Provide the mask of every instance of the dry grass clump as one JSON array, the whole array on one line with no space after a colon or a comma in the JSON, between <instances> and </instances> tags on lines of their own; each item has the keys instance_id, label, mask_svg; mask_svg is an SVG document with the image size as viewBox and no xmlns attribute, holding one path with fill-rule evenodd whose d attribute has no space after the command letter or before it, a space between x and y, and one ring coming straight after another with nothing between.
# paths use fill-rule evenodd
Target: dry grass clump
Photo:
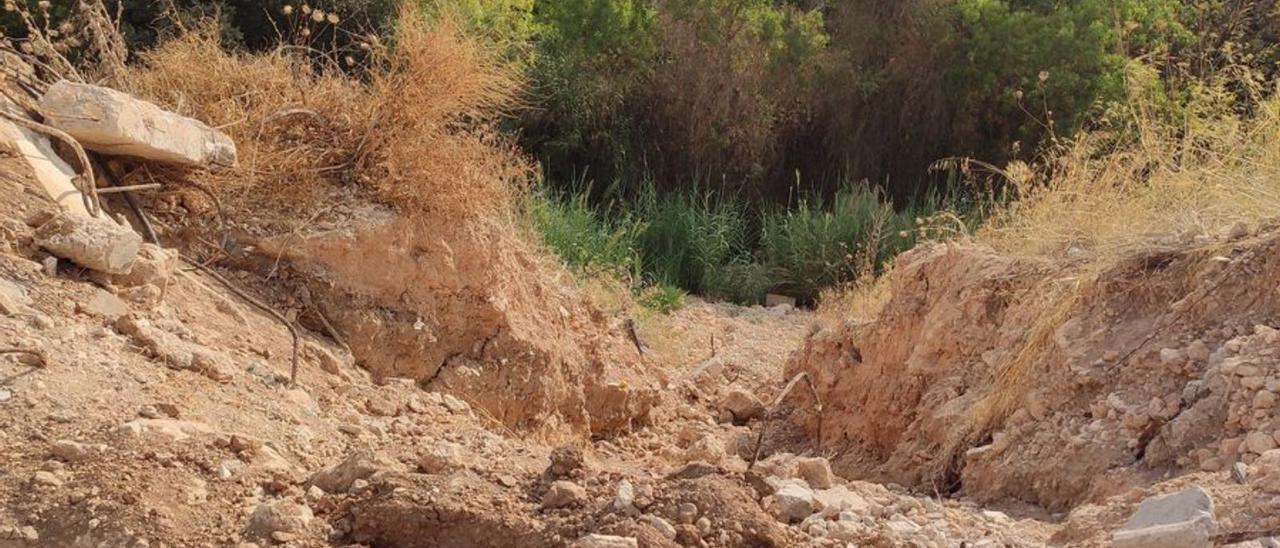
<instances>
[{"instance_id":1,"label":"dry grass clump","mask_svg":"<svg viewBox=\"0 0 1280 548\"><path fill-rule=\"evenodd\" d=\"M354 76L338 69L337 63L316 62L316 51L291 45L255 55L224 50L212 29L190 32L142 55L142 63L129 69L122 82L128 90L229 133L239 147L240 165L232 170L188 174L218 195L234 211L250 211L259 218L304 219L324 201L355 192L410 214L508 220L532 172L531 164L496 129L497 122L515 105L521 83L515 73L447 19L430 24L410 7L403 8L393 46L383 46L373 37L364 44L370 51L366 73Z\"/></svg>"},{"instance_id":2,"label":"dry grass clump","mask_svg":"<svg viewBox=\"0 0 1280 548\"><path fill-rule=\"evenodd\" d=\"M1175 241L1189 242L1198 234L1220 235L1238 222L1255 223L1280 213L1280 149L1274 145L1280 138L1280 99L1273 97L1260 101L1252 116L1198 112L1193 106L1187 120L1176 125L1137 113L1131 126L1137 129L1137 139L1114 146L1115 135L1105 132L1087 134L1061 149L1039 173L1025 168L1011 175L1019 199L990 219L976 235L978 241L1010 254L1053 255L1074 249L1086 251L1100 268L1139 249Z\"/></svg>"}]
</instances>

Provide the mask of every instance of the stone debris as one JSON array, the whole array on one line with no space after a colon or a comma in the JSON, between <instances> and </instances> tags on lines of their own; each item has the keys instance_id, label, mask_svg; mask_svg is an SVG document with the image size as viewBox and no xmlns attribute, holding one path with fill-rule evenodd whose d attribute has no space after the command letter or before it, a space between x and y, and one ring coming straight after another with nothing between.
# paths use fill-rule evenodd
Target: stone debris
<instances>
[{"instance_id":1,"label":"stone debris","mask_svg":"<svg viewBox=\"0 0 1280 548\"><path fill-rule=\"evenodd\" d=\"M451 472L463 466L462 447L452 442L442 442L425 449L419 456L418 463L419 470L427 474L443 474Z\"/></svg>"},{"instance_id":2,"label":"stone debris","mask_svg":"<svg viewBox=\"0 0 1280 548\"><path fill-rule=\"evenodd\" d=\"M677 530L672 524L662 517L650 514L645 514L640 517L641 521L645 522L656 530L664 538L670 540L674 540L677 534Z\"/></svg>"},{"instance_id":3,"label":"stone debris","mask_svg":"<svg viewBox=\"0 0 1280 548\"><path fill-rule=\"evenodd\" d=\"M634 487L629 480L624 479L619 482L616 491L615 497L612 503L612 510L625 514L631 514L636 512Z\"/></svg>"},{"instance_id":4,"label":"stone debris","mask_svg":"<svg viewBox=\"0 0 1280 548\"><path fill-rule=\"evenodd\" d=\"M13 315L26 314L31 312L30 307L32 303L26 292L25 288L18 284L6 279L0 278L0 314L7 315Z\"/></svg>"},{"instance_id":5,"label":"stone debris","mask_svg":"<svg viewBox=\"0 0 1280 548\"><path fill-rule=\"evenodd\" d=\"M114 275L111 282L122 287L138 287L150 285L158 287L164 287L171 278L178 264L178 253L173 250L166 249L151 243L147 242L140 245L138 253L129 270L125 273Z\"/></svg>"},{"instance_id":6,"label":"stone debris","mask_svg":"<svg viewBox=\"0 0 1280 548\"><path fill-rule=\"evenodd\" d=\"M550 464L547 470L547 474L553 478L561 478L573 476L582 470L585 463L583 454L580 448L570 445L564 445L553 450L550 455Z\"/></svg>"},{"instance_id":7,"label":"stone debris","mask_svg":"<svg viewBox=\"0 0 1280 548\"><path fill-rule=\"evenodd\" d=\"M50 454L54 457L64 461L74 463L91 461L101 456L106 446L85 444L69 440L56 440L50 448Z\"/></svg>"},{"instance_id":8,"label":"stone debris","mask_svg":"<svg viewBox=\"0 0 1280 548\"><path fill-rule=\"evenodd\" d=\"M64 131L76 139L86 149L109 155L123 155L194 167L235 166L237 159L235 143L226 135L197 120L184 117L116 90L94 85L62 81L52 85L40 100L40 106L48 124Z\"/></svg>"},{"instance_id":9,"label":"stone debris","mask_svg":"<svg viewBox=\"0 0 1280 548\"><path fill-rule=\"evenodd\" d=\"M120 426L117 430L119 434L131 437L150 439L155 439L170 443L181 442L193 437L212 434L216 431L206 424L199 422L161 418L156 419L144 418L128 422Z\"/></svg>"},{"instance_id":10,"label":"stone debris","mask_svg":"<svg viewBox=\"0 0 1280 548\"><path fill-rule=\"evenodd\" d=\"M36 229L34 239L36 245L52 254L72 261L84 267L108 274L124 274L129 272L142 244L142 238L130 228L117 224L104 216L96 218L63 214L52 217Z\"/></svg>"},{"instance_id":11,"label":"stone debris","mask_svg":"<svg viewBox=\"0 0 1280 548\"><path fill-rule=\"evenodd\" d=\"M1272 449L1259 456L1251 465L1248 473L1243 474L1243 480L1237 479L1242 483L1247 482L1259 491L1274 494L1280 494L1280 449Z\"/></svg>"},{"instance_id":12,"label":"stone debris","mask_svg":"<svg viewBox=\"0 0 1280 548\"><path fill-rule=\"evenodd\" d=\"M129 305L117 296L100 289L95 289L92 296L83 302L77 303L76 307L79 312L92 316L114 320L129 313Z\"/></svg>"},{"instance_id":13,"label":"stone debris","mask_svg":"<svg viewBox=\"0 0 1280 548\"><path fill-rule=\"evenodd\" d=\"M798 474L803 479L814 489L828 489L834 486L836 482L829 463L825 458L818 457L816 458L805 458L797 461Z\"/></svg>"},{"instance_id":14,"label":"stone debris","mask_svg":"<svg viewBox=\"0 0 1280 548\"><path fill-rule=\"evenodd\" d=\"M638 548L638 542L636 538L615 536L596 534L589 534L580 538L572 544L573 548Z\"/></svg>"},{"instance_id":15,"label":"stone debris","mask_svg":"<svg viewBox=\"0 0 1280 548\"><path fill-rule=\"evenodd\" d=\"M579 505L585 501L587 497L585 489L575 483L568 481L560 480L552 483L548 491L544 496L541 502L541 507L545 509L556 509Z\"/></svg>"},{"instance_id":16,"label":"stone debris","mask_svg":"<svg viewBox=\"0 0 1280 548\"><path fill-rule=\"evenodd\" d=\"M1214 545L1213 537L1217 532L1217 524L1214 514L1214 504L1212 498L1200 486L1194 486L1181 492L1164 496L1150 498L1142 502L1135 514L1113 535L1113 544L1118 548L1208 548Z\"/></svg>"},{"instance_id":17,"label":"stone debris","mask_svg":"<svg viewBox=\"0 0 1280 548\"><path fill-rule=\"evenodd\" d=\"M226 382L232 378L232 367L225 356L201 345L184 340L177 335L156 326L148 320L131 315L120 316L115 324L116 330L129 337L152 357L175 369L197 371L218 382Z\"/></svg>"},{"instance_id":18,"label":"stone debris","mask_svg":"<svg viewBox=\"0 0 1280 548\"><path fill-rule=\"evenodd\" d=\"M255 538L268 538L277 533L295 534L304 532L314 517L312 510L308 506L288 500L278 500L263 503L257 506L250 516L245 531L246 535Z\"/></svg>"},{"instance_id":19,"label":"stone debris","mask_svg":"<svg viewBox=\"0 0 1280 548\"><path fill-rule=\"evenodd\" d=\"M375 454L369 451L359 451L350 455L340 463L316 472L310 479L308 483L318 487L327 493L345 493L352 488L354 482L368 478L388 467Z\"/></svg>"},{"instance_id":20,"label":"stone debris","mask_svg":"<svg viewBox=\"0 0 1280 548\"><path fill-rule=\"evenodd\" d=\"M801 483L793 480L785 480L776 492L766 498L765 507L781 521L790 522L798 522L812 515L816 509L817 501L813 491Z\"/></svg>"},{"instance_id":21,"label":"stone debris","mask_svg":"<svg viewBox=\"0 0 1280 548\"><path fill-rule=\"evenodd\" d=\"M739 423L758 418L764 414L766 405L753 394L739 387L728 392L720 401L719 407L732 415L732 420Z\"/></svg>"}]
</instances>

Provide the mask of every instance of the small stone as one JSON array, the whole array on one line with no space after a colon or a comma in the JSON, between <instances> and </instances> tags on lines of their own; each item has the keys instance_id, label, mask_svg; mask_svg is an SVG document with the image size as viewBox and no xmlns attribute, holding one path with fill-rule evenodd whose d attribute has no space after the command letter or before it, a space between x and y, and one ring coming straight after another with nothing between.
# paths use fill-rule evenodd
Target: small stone
<instances>
[{"instance_id":1,"label":"small stone","mask_svg":"<svg viewBox=\"0 0 1280 548\"><path fill-rule=\"evenodd\" d=\"M129 305L117 296L100 289L95 289L93 294L87 301L77 303L76 307L79 312L92 316L113 320L129 313Z\"/></svg>"},{"instance_id":2,"label":"small stone","mask_svg":"<svg viewBox=\"0 0 1280 548\"><path fill-rule=\"evenodd\" d=\"M314 516L311 510L308 506L288 500L278 500L260 504L250 515L246 531L249 536L261 538L269 537L277 532L292 533L304 532Z\"/></svg>"},{"instance_id":3,"label":"small stone","mask_svg":"<svg viewBox=\"0 0 1280 548\"><path fill-rule=\"evenodd\" d=\"M35 242L38 246L55 255L72 261L87 268L109 274L122 274L129 271L142 243L142 238L129 227L122 226L104 216L93 218L83 218L69 214L63 214L49 220L35 230ZM57 261L53 260L53 266L56 275Z\"/></svg>"},{"instance_id":4,"label":"small stone","mask_svg":"<svg viewBox=\"0 0 1280 548\"><path fill-rule=\"evenodd\" d=\"M694 524L700 535L705 536L709 535L712 531L712 525L710 520L705 516L697 519Z\"/></svg>"},{"instance_id":5,"label":"small stone","mask_svg":"<svg viewBox=\"0 0 1280 548\"><path fill-rule=\"evenodd\" d=\"M1228 240L1237 240L1249 236L1250 230L1248 223L1241 221L1231 226L1227 235Z\"/></svg>"},{"instance_id":6,"label":"small stone","mask_svg":"<svg viewBox=\"0 0 1280 548\"><path fill-rule=\"evenodd\" d=\"M618 484L615 497L612 506L614 511L628 514L636 511L634 504L635 500L634 488L630 481L623 479Z\"/></svg>"},{"instance_id":7,"label":"small stone","mask_svg":"<svg viewBox=\"0 0 1280 548\"><path fill-rule=\"evenodd\" d=\"M670 540L674 540L677 534L676 528L669 522L661 517L650 514L645 514L639 518L648 524L656 530L664 538Z\"/></svg>"},{"instance_id":8,"label":"small stone","mask_svg":"<svg viewBox=\"0 0 1280 548\"><path fill-rule=\"evenodd\" d=\"M152 405L144 405L139 408L138 415L148 419L159 419L163 417L159 410Z\"/></svg>"},{"instance_id":9,"label":"small stone","mask_svg":"<svg viewBox=\"0 0 1280 548\"><path fill-rule=\"evenodd\" d=\"M1277 395L1274 393L1263 389L1256 393L1252 403L1255 409L1271 409L1277 404Z\"/></svg>"},{"instance_id":10,"label":"small stone","mask_svg":"<svg viewBox=\"0 0 1280 548\"><path fill-rule=\"evenodd\" d=\"M636 538L595 534L589 534L576 540L571 547L576 548L638 548L638 542Z\"/></svg>"},{"instance_id":11,"label":"small stone","mask_svg":"<svg viewBox=\"0 0 1280 548\"><path fill-rule=\"evenodd\" d=\"M1197 362L1204 362L1208 360L1211 354L1211 353L1207 345L1201 340L1196 340L1189 345L1186 350L1187 357Z\"/></svg>"},{"instance_id":12,"label":"small stone","mask_svg":"<svg viewBox=\"0 0 1280 548\"><path fill-rule=\"evenodd\" d=\"M696 519L698 515L698 508L694 503L680 503L677 507L677 518L679 523L684 524L692 524Z\"/></svg>"},{"instance_id":13,"label":"small stone","mask_svg":"<svg viewBox=\"0 0 1280 548\"><path fill-rule=\"evenodd\" d=\"M674 472L668 475L666 479L695 479L706 476L719 473L719 468L709 463L702 461L694 461L686 464Z\"/></svg>"},{"instance_id":14,"label":"small stone","mask_svg":"<svg viewBox=\"0 0 1280 548\"><path fill-rule=\"evenodd\" d=\"M470 405L466 402L446 393L443 397L443 405L451 412L457 414L462 414L470 411Z\"/></svg>"},{"instance_id":15,"label":"small stone","mask_svg":"<svg viewBox=\"0 0 1280 548\"><path fill-rule=\"evenodd\" d=\"M768 506L772 513L780 520L790 522L797 522L806 518L814 513L816 500L813 491L801 484L794 481L787 481L772 495L768 498L773 502Z\"/></svg>"},{"instance_id":16,"label":"small stone","mask_svg":"<svg viewBox=\"0 0 1280 548\"><path fill-rule=\"evenodd\" d=\"M25 541L34 542L39 540L40 536L37 530L33 526L27 525L19 528L18 532L20 537Z\"/></svg>"},{"instance_id":17,"label":"small stone","mask_svg":"<svg viewBox=\"0 0 1280 548\"><path fill-rule=\"evenodd\" d=\"M50 449L50 453L57 458L67 462L83 462L92 460L100 454L99 448L69 440L56 440Z\"/></svg>"},{"instance_id":18,"label":"small stone","mask_svg":"<svg viewBox=\"0 0 1280 548\"><path fill-rule=\"evenodd\" d=\"M1262 432L1253 432L1246 436L1244 443L1244 447L1249 451L1254 453L1261 454L1276 448L1277 444L1275 440L1270 434Z\"/></svg>"},{"instance_id":19,"label":"small stone","mask_svg":"<svg viewBox=\"0 0 1280 548\"><path fill-rule=\"evenodd\" d=\"M461 447L451 442L441 442L425 449L419 456L418 463L419 470L428 474L444 474L462 467Z\"/></svg>"},{"instance_id":20,"label":"small stone","mask_svg":"<svg viewBox=\"0 0 1280 548\"><path fill-rule=\"evenodd\" d=\"M1239 484L1246 484L1248 480L1248 467L1242 462L1237 461L1230 467L1232 479Z\"/></svg>"},{"instance_id":21,"label":"small stone","mask_svg":"<svg viewBox=\"0 0 1280 548\"><path fill-rule=\"evenodd\" d=\"M798 473L812 488L819 489L829 489L835 485L835 477L831 470L828 460L824 458L819 457L815 458L808 458L797 460Z\"/></svg>"},{"instance_id":22,"label":"small stone","mask_svg":"<svg viewBox=\"0 0 1280 548\"><path fill-rule=\"evenodd\" d=\"M584 488L572 482L561 480L553 482L548 491L544 496L541 502L541 507L545 509L552 509L563 508L580 504L585 501L587 496Z\"/></svg>"},{"instance_id":23,"label":"small stone","mask_svg":"<svg viewBox=\"0 0 1280 548\"><path fill-rule=\"evenodd\" d=\"M309 483L319 487L328 493L347 493L355 481L367 478L386 467L373 453L366 451L360 451L350 455L340 463L317 472L311 478Z\"/></svg>"},{"instance_id":24,"label":"small stone","mask_svg":"<svg viewBox=\"0 0 1280 548\"><path fill-rule=\"evenodd\" d=\"M722 398L718 407L729 412L732 416L733 421L741 423L757 418L763 415L765 411L765 405L754 394L742 389L733 389Z\"/></svg>"},{"instance_id":25,"label":"small stone","mask_svg":"<svg viewBox=\"0 0 1280 548\"><path fill-rule=\"evenodd\" d=\"M497 477L499 484L505 487L510 488L514 487L518 485L518 480L513 476L508 474L504 474Z\"/></svg>"},{"instance_id":26,"label":"small stone","mask_svg":"<svg viewBox=\"0 0 1280 548\"><path fill-rule=\"evenodd\" d=\"M550 464L547 470L548 475L554 478L570 477L583 468L584 464L584 458L581 450L575 446L569 445L564 445L553 450L550 455Z\"/></svg>"},{"instance_id":27,"label":"small stone","mask_svg":"<svg viewBox=\"0 0 1280 548\"><path fill-rule=\"evenodd\" d=\"M36 472L32 478L32 483L37 486L50 487L59 487L63 485L63 481L51 472L43 470Z\"/></svg>"},{"instance_id":28,"label":"small stone","mask_svg":"<svg viewBox=\"0 0 1280 548\"><path fill-rule=\"evenodd\" d=\"M1195 486L1178 493L1144 500L1135 513L1113 536L1113 545L1119 548L1208 548L1213 546L1213 539L1217 532L1213 500L1201 487Z\"/></svg>"},{"instance_id":29,"label":"small stone","mask_svg":"<svg viewBox=\"0 0 1280 548\"><path fill-rule=\"evenodd\" d=\"M307 497L312 500L317 500L323 498L326 494L324 490L317 486L311 485L307 490Z\"/></svg>"},{"instance_id":30,"label":"small stone","mask_svg":"<svg viewBox=\"0 0 1280 548\"><path fill-rule=\"evenodd\" d=\"M1186 360L1186 356L1181 350L1170 348L1163 348L1159 353L1162 365L1166 367L1174 367L1179 366Z\"/></svg>"},{"instance_id":31,"label":"small stone","mask_svg":"<svg viewBox=\"0 0 1280 548\"><path fill-rule=\"evenodd\" d=\"M1252 462L1247 474L1247 481L1255 489L1262 492L1274 494L1280 494L1280 449L1265 452Z\"/></svg>"},{"instance_id":32,"label":"small stone","mask_svg":"<svg viewBox=\"0 0 1280 548\"><path fill-rule=\"evenodd\" d=\"M340 374L342 367L342 362L328 350L310 342L307 346L307 352L318 364L323 371L330 374Z\"/></svg>"},{"instance_id":33,"label":"small stone","mask_svg":"<svg viewBox=\"0 0 1280 548\"><path fill-rule=\"evenodd\" d=\"M399 414L400 410L400 403L389 397L383 397L381 398L371 398L366 401L366 410L371 414L376 416L393 417Z\"/></svg>"}]
</instances>

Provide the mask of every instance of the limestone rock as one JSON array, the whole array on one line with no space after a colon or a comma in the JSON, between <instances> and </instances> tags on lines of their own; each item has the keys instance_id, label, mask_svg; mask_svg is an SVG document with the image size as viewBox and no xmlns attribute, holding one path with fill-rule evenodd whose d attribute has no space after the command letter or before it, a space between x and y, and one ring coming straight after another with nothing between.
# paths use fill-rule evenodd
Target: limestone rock
<instances>
[{"instance_id":1,"label":"limestone rock","mask_svg":"<svg viewBox=\"0 0 1280 548\"><path fill-rule=\"evenodd\" d=\"M420 471L429 474L443 474L448 473L462 466L461 449L459 445L449 442L442 442L426 449L419 455L418 466Z\"/></svg>"},{"instance_id":2,"label":"limestone rock","mask_svg":"<svg viewBox=\"0 0 1280 548\"><path fill-rule=\"evenodd\" d=\"M50 454L56 458L68 462L84 462L92 460L97 457L102 453L102 447L80 443L70 440L56 440L50 448Z\"/></svg>"},{"instance_id":3,"label":"limestone rock","mask_svg":"<svg viewBox=\"0 0 1280 548\"><path fill-rule=\"evenodd\" d=\"M582 469L584 465L584 458L581 450L575 446L567 445L563 445L553 450L550 456L550 464L547 470L547 474L551 477L556 478L561 478L573 475L578 471Z\"/></svg>"},{"instance_id":4,"label":"limestone rock","mask_svg":"<svg viewBox=\"0 0 1280 548\"><path fill-rule=\"evenodd\" d=\"M1169 495L1150 498L1142 502L1137 511L1113 536L1113 544L1118 548L1208 548L1213 546L1213 538L1217 531L1213 500L1201 487L1194 486L1181 492Z\"/></svg>"},{"instance_id":5,"label":"limestone rock","mask_svg":"<svg viewBox=\"0 0 1280 548\"><path fill-rule=\"evenodd\" d=\"M138 254L142 241L141 237L130 228L116 224L105 216L94 218L63 214L52 218L36 229L34 243L52 254L72 261L82 266L108 274L123 274L128 272Z\"/></svg>"},{"instance_id":6,"label":"limestone rock","mask_svg":"<svg viewBox=\"0 0 1280 548\"><path fill-rule=\"evenodd\" d=\"M31 300L22 286L6 279L0 278L0 314L9 315L24 314L30 312Z\"/></svg>"},{"instance_id":7,"label":"limestone rock","mask_svg":"<svg viewBox=\"0 0 1280 548\"><path fill-rule=\"evenodd\" d=\"M142 243L139 248L139 252L128 272L114 276L112 280L115 284L124 287L136 287L148 285L162 286L169 280L178 265L178 252L166 249L151 243Z\"/></svg>"},{"instance_id":8,"label":"limestone rock","mask_svg":"<svg viewBox=\"0 0 1280 548\"><path fill-rule=\"evenodd\" d=\"M798 522L808 517L814 513L817 503L815 496L812 490L795 481L787 481L772 495L767 498L770 502L765 506L780 520L790 522Z\"/></svg>"},{"instance_id":9,"label":"limestone rock","mask_svg":"<svg viewBox=\"0 0 1280 548\"><path fill-rule=\"evenodd\" d=\"M235 144L228 136L200 122L165 110L153 104L112 89L93 85L63 81L53 84L41 99L40 106L48 124L67 132L87 149L110 155L125 155L194 167L235 166L237 158Z\"/></svg>"},{"instance_id":10,"label":"limestone rock","mask_svg":"<svg viewBox=\"0 0 1280 548\"><path fill-rule=\"evenodd\" d=\"M576 548L638 548L638 542L636 538L615 536L596 534L589 534L576 540L571 547Z\"/></svg>"},{"instance_id":11,"label":"limestone rock","mask_svg":"<svg viewBox=\"0 0 1280 548\"><path fill-rule=\"evenodd\" d=\"M541 503L542 508L547 509L552 509L563 508L580 504L586 500L587 495L585 489L573 482L560 480L553 483L548 491L544 496Z\"/></svg>"},{"instance_id":12,"label":"limestone rock","mask_svg":"<svg viewBox=\"0 0 1280 548\"><path fill-rule=\"evenodd\" d=\"M386 468L385 464L381 462L371 451L359 451L350 455L340 463L316 472L311 478L309 483L318 487L328 493L346 493L355 481L365 479Z\"/></svg>"},{"instance_id":13,"label":"limestone rock","mask_svg":"<svg viewBox=\"0 0 1280 548\"><path fill-rule=\"evenodd\" d=\"M87 315L114 320L130 312L128 304L115 295L100 289L95 289L91 297L84 301L76 304L77 310Z\"/></svg>"},{"instance_id":14,"label":"limestone rock","mask_svg":"<svg viewBox=\"0 0 1280 548\"><path fill-rule=\"evenodd\" d=\"M639 518L655 529L664 538L670 540L674 540L677 534L675 527L664 518L650 514L645 514Z\"/></svg>"},{"instance_id":15,"label":"limestone rock","mask_svg":"<svg viewBox=\"0 0 1280 548\"><path fill-rule=\"evenodd\" d=\"M199 422L162 418L158 419L139 419L125 423L119 427L118 432L123 435L148 439L154 439L170 443L181 442L195 436L210 434L216 432L206 424Z\"/></svg>"},{"instance_id":16,"label":"limestone rock","mask_svg":"<svg viewBox=\"0 0 1280 548\"><path fill-rule=\"evenodd\" d=\"M1266 452L1253 461L1248 473L1237 475L1237 481L1243 479L1259 491L1275 494L1280 494L1280 449L1274 449Z\"/></svg>"},{"instance_id":17,"label":"limestone rock","mask_svg":"<svg viewBox=\"0 0 1280 548\"><path fill-rule=\"evenodd\" d=\"M731 414L735 422L743 422L763 416L766 407L754 394L742 389L733 389L726 394L719 403L719 407Z\"/></svg>"},{"instance_id":18,"label":"limestone rock","mask_svg":"<svg viewBox=\"0 0 1280 548\"><path fill-rule=\"evenodd\" d=\"M288 500L279 500L260 504L250 515L246 529L246 535L259 538L268 537L276 533L299 533L305 531L313 518L313 513L308 506Z\"/></svg>"},{"instance_id":19,"label":"limestone rock","mask_svg":"<svg viewBox=\"0 0 1280 548\"><path fill-rule=\"evenodd\" d=\"M629 480L624 479L619 482L612 505L613 511L629 514L637 511L634 505L635 501L634 487Z\"/></svg>"},{"instance_id":20,"label":"limestone rock","mask_svg":"<svg viewBox=\"0 0 1280 548\"><path fill-rule=\"evenodd\" d=\"M835 477L831 470L829 462L825 458L817 457L801 459L797 462L798 474L812 487L816 489L829 489L835 485Z\"/></svg>"}]
</instances>

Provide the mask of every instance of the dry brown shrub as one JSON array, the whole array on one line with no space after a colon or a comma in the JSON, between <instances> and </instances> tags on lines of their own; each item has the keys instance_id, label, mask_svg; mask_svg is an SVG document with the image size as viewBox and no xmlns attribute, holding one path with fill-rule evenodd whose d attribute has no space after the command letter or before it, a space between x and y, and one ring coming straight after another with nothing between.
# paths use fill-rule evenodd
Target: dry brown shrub
<instances>
[{"instance_id":1,"label":"dry brown shrub","mask_svg":"<svg viewBox=\"0 0 1280 548\"><path fill-rule=\"evenodd\" d=\"M142 63L131 68L122 81L127 90L227 132L238 145L241 164L234 169L185 175L213 191L232 212L248 212L271 223L307 218L318 208L356 194L413 215L507 221L533 170L531 164L497 129L497 123L515 104L522 82L500 59L466 36L448 19L429 24L409 7L403 8L393 46L384 47L372 38L368 74L353 76L336 69L337 63L316 62L316 51L290 46L255 55L224 50L212 28L190 32L142 55Z\"/></svg>"}]
</instances>

